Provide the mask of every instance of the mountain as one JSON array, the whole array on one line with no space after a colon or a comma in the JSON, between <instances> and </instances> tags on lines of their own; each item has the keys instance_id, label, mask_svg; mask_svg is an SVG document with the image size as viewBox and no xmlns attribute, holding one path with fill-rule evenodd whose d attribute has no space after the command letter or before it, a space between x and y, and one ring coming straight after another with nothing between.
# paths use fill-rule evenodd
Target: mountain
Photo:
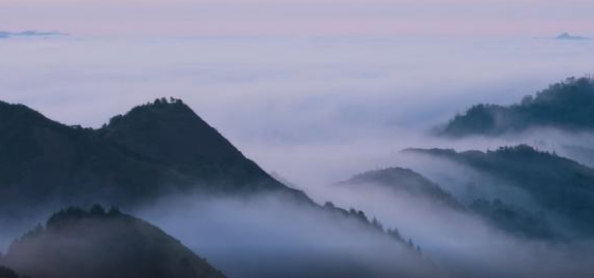
<instances>
[{"instance_id":1,"label":"mountain","mask_svg":"<svg viewBox=\"0 0 594 278\"><path fill-rule=\"evenodd\" d=\"M563 33L557 36L555 39L560 40L590 40L590 38L582 36L578 36L570 34L566 32L567 33Z\"/></svg>"},{"instance_id":2,"label":"mountain","mask_svg":"<svg viewBox=\"0 0 594 278\"><path fill-rule=\"evenodd\" d=\"M61 211L51 216L44 227L39 226L13 243L5 256L0 259L0 264L8 266L23 274L37 278L62 278L67 277L90 278L108 277L115 278L135 278L158 277L185 278L224 278L225 276L176 240L156 227L137 218L123 214L116 209L106 212L101 206L95 206L89 211L73 207Z\"/></svg>"},{"instance_id":3,"label":"mountain","mask_svg":"<svg viewBox=\"0 0 594 278\"><path fill-rule=\"evenodd\" d=\"M33 30L28 30L26 31L18 32L14 32L0 31L0 38L22 37L41 37L60 36L65 36L69 34L58 32L48 32Z\"/></svg>"},{"instance_id":4,"label":"mountain","mask_svg":"<svg viewBox=\"0 0 594 278\"><path fill-rule=\"evenodd\" d=\"M524 191L545 209L535 208L531 213L543 213L550 219L562 218L566 222L575 236L580 236L590 237L594 236L594 170L569 159L564 158L552 153L542 152L525 145L521 145L513 147L502 147L495 151L489 151L485 152L477 151L457 152L453 150L433 149L426 150L420 149L410 149L405 152L428 155L435 158L443 158L472 168L493 177L497 178L507 184Z\"/></svg>"},{"instance_id":5,"label":"mountain","mask_svg":"<svg viewBox=\"0 0 594 278\"><path fill-rule=\"evenodd\" d=\"M112 118L108 124L99 130L100 137L133 154L141 156L143 160L150 161L159 165L163 165L179 174L186 176L199 178L209 182L220 181L232 183L236 186L258 185L264 187L278 187L282 186L252 161L247 158L217 131L200 118L186 105L182 101L173 99L169 102L163 99L151 104L137 107L133 109L125 115Z\"/></svg>"},{"instance_id":6,"label":"mountain","mask_svg":"<svg viewBox=\"0 0 594 278\"><path fill-rule=\"evenodd\" d=\"M571 131L594 131L594 78L570 78L563 82L555 84L533 96L526 96L520 103L508 106L481 104L473 106L463 114L456 116L436 132L440 135L451 137L461 137L474 135L493 136L514 132L521 132L533 128L553 128Z\"/></svg>"},{"instance_id":7,"label":"mountain","mask_svg":"<svg viewBox=\"0 0 594 278\"><path fill-rule=\"evenodd\" d=\"M588 146L578 145L562 145L560 150L565 157L569 158L589 167L594 169L594 148Z\"/></svg>"},{"instance_id":8,"label":"mountain","mask_svg":"<svg viewBox=\"0 0 594 278\"><path fill-rule=\"evenodd\" d=\"M13 270L9 268L2 266L0 266L0 278L19 278L20 276Z\"/></svg>"},{"instance_id":9,"label":"mountain","mask_svg":"<svg viewBox=\"0 0 594 278\"><path fill-rule=\"evenodd\" d=\"M22 204L30 205L46 203L50 201L84 203L104 202L117 205L131 205L153 199L169 193L208 190L245 193L264 191L282 192L307 200L304 194L287 187L270 176L255 163L247 158L219 133L205 122L180 100L159 99L151 103L137 107L123 115L116 116L100 129L83 128L76 126L67 126L49 119L25 106L0 102L0 207L18 207Z\"/></svg>"},{"instance_id":10,"label":"mountain","mask_svg":"<svg viewBox=\"0 0 594 278\"><path fill-rule=\"evenodd\" d=\"M399 192L405 192L413 196L424 198L430 201L435 201L451 208L460 209L462 208L458 201L449 194L444 191L436 184L419 174L409 169L397 168L387 168L385 169L370 171L357 175L345 181L338 183L341 185L354 186L377 185Z\"/></svg>"},{"instance_id":11,"label":"mountain","mask_svg":"<svg viewBox=\"0 0 594 278\"><path fill-rule=\"evenodd\" d=\"M354 186L377 185L399 192L405 192L416 197L419 197L437 204L446 205L442 208L453 209L462 213L478 215L483 219L493 226L516 236L543 239L555 239L556 236L547 222L537 215L518 207L504 203L502 200L498 199L491 201L483 199L477 199L468 204L462 204L438 185L412 170L400 168L389 168L385 169L366 172L358 175L346 181L340 183L341 185Z\"/></svg>"},{"instance_id":12,"label":"mountain","mask_svg":"<svg viewBox=\"0 0 594 278\"><path fill-rule=\"evenodd\" d=\"M545 219L522 208L507 204L498 198L492 201L481 199L476 199L469 205L469 210L480 215L492 225L512 234L524 237L542 239L557 239L558 237Z\"/></svg>"}]
</instances>

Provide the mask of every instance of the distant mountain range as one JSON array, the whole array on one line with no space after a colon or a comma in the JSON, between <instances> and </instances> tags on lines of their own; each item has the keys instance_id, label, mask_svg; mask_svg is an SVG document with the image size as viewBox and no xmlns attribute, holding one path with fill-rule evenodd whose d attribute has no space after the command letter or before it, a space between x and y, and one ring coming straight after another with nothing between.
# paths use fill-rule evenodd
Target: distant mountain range
<instances>
[{"instance_id":1,"label":"distant mountain range","mask_svg":"<svg viewBox=\"0 0 594 278\"><path fill-rule=\"evenodd\" d=\"M555 38L558 40L591 40L591 38L583 36L571 35L573 34L567 33L562 33Z\"/></svg>"},{"instance_id":2,"label":"distant mountain range","mask_svg":"<svg viewBox=\"0 0 594 278\"><path fill-rule=\"evenodd\" d=\"M131 205L156 198L167 194L203 190L246 193L260 191L271 191L282 192L306 199L304 194L287 187L270 176L255 163L247 158L219 133L205 122L180 100L159 99L154 102L134 108L124 115L116 116L100 129L92 129L64 125L48 119L39 113L25 106L0 102L0 208L12 204L37 204L52 200L59 202L87 204L97 202L103 202L119 205Z\"/></svg>"},{"instance_id":3,"label":"distant mountain range","mask_svg":"<svg viewBox=\"0 0 594 278\"><path fill-rule=\"evenodd\" d=\"M572 231L562 231L577 237L594 237L594 170L571 160L550 153L538 151L526 145L520 145L515 147L503 147L495 151L482 152L478 151L457 152L452 150L436 149L410 149L405 152L427 155L432 157L446 159L464 165L493 177L497 178L504 182L501 186L513 186L525 192L542 207L533 209L532 214L516 210L516 218L533 219L524 223L534 222L536 226L548 229L545 219L556 219L560 217L570 224ZM494 203L480 200L472 206L479 212L497 217L517 204L505 204L506 200L499 200ZM545 217L538 220L537 213ZM551 231L540 230L545 235Z\"/></svg>"},{"instance_id":4,"label":"distant mountain range","mask_svg":"<svg viewBox=\"0 0 594 278\"><path fill-rule=\"evenodd\" d=\"M24 277L47 278L63 278L67 277L88 278L110 277L115 278L137 278L158 277L181 278L225 278L225 276L176 240L151 224L113 209L107 212L101 206L94 206L90 211L72 207L52 215L45 226L39 226L14 242L10 247L6 255L0 258L0 265L5 265L15 270ZM16 277L16 272L0 268L0 277L7 278Z\"/></svg>"},{"instance_id":5,"label":"distant mountain range","mask_svg":"<svg viewBox=\"0 0 594 278\"><path fill-rule=\"evenodd\" d=\"M18 32L14 32L0 31L0 39L4 39L14 37L41 37L60 36L65 36L69 35L67 33L57 32L48 32L32 30L28 30L26 31Z\"/></svg>"},{"instance_id":6,"label":"distant mountain range","mask_svg":"<svg viewBox=\"0 0 594 278\"><path fill-rule=\"evenodd\" d=\"M594 78L570 78L565 81L555 84L533 96L525 96L520 103L508 106L485 104L475 105L464 113L456 116L445 125L437 130L437 135L452 137L461 137L477 135L486 136L495 136L515 132L521 132L536 128L552 128L570 131L594 131Z\"/></svg>"}]
</instances>

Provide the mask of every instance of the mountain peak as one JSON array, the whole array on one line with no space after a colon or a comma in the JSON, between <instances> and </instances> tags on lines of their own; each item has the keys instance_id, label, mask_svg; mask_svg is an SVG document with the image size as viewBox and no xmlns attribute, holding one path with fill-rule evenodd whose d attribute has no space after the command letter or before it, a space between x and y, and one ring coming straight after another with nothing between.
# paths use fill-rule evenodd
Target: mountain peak
<instances>
[{"instance_id":1,"label":"mountain peak","mask_svg":"<svg viewBox=\"0 0 594 278\"><path fill-rule=\"evenodd\" d=\"M121 121L127 118L142 117L160 118L162 120L170 119L173 117L182 115L188 118L192 117L197 118L198 116L194 113L190 107L185 104L182 100L173 98L168 99L163 97L143 105L137 106L125 114L116 116L110 119L108 126L117 125Z\"/></svg>"},{"instance_id":2,"label":"mountain peak","mask_svg":"<svg viewBox=\"0 0 594 278\"><path fill-rule=\"evenodd\" d=\"M171 107L188 109L192 110L183 102L183 100L171 97L170 98L163 97L159 98L158 98L151 102L147 103L148 104L137 106L140 108L155 108L153 109L162 108L167 108L165 107L173 108Z\"/></svg>"},{"instance_id":3,"label":"mountain peak","mask_svg":"<svg viewBox=\"0 0 594 278\"><path fill-rule=\"evenodd\" d=\"M198 116L192 109L180 100L161 98L150 103L135 107L126 114L117 116L111 119L109 124L103 127L100 131L103 137L132 152L159 163L172 166L181 172L191 171L200 169L204 170L215 162L237 162L245 159L238 149L237 149L215 129ZM203 165L206 161L210 165Z\"/></svg>"}]
</instances>

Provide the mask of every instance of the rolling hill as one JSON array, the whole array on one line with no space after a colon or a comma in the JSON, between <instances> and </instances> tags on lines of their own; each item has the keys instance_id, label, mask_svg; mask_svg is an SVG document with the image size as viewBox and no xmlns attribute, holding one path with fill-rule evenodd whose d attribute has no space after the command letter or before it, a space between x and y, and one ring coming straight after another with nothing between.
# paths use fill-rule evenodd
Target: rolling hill
<instances>
[{"instance_id":1,"label":"rolling hill","mask_svg":"<svg viewBox=\"0 0 594 278\"><path fill-rule=\"evenodd\" d=\"M28 277L43 278L62 278L66 277L95 278L103 277L124 278L166 277L177 278L225 278L225 276L176 240L154 226L137 218L121 213L116 208L107 212L100 206L95 206L89 211L74 207L63 210L51 216L44 227L39 226L14 242L10 247L6 255L0 258L0 265L6 265Z\"/></svg>"}]
</instances>

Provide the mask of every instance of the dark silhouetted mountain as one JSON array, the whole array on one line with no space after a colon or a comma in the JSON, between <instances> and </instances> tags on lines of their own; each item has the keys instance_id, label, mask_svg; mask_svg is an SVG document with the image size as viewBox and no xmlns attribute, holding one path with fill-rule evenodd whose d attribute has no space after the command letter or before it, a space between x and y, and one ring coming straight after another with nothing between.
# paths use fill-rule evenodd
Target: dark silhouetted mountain
<instances>
[{"instance_id":1,"label":"dark silhouetted mountain","mask_svg":"<svg viewBox=\"0 0 594 278\"><path fill-rule=\"evenodd\" d=\"M105 202L120 205L127 205L152 199L168 193L204 189L231 192L253 192L262 190L285 192L303 199L307 199L303 193L290 189L271 177L252 161L248 159L212 127L205 122L180 100L160 100L132 109L129 113L115 117L105 126L98 130L63 125L48 119L39 113L21 105L14 105L0 102L0 204L34 204L52 200L81 203Z\"/></svg>"},{"instance_id":2,"label":"dark silhouetted mountain","mask_svg":"<svg viewBox=\"0 0 594 278\"><path fill-rule=\"evenodd\" d=\"M520 145L515 147L503 147L495 151L480 152L480 151L457 152L453 150L433 149L428 150L410 149L405 151L443 158L472 167L476 170L497 178L512 186L522 189L547 210L564 217L571 223L571 229L581 235L594 236L594 170L569 159L564 158L551 153L538 151L526 145Z\"/></svg>"},{"instance_id":3,"label":"dark silhouetted mountain","mask_svg":"<svg viewBox=\"0 0 594 278\"><path fill-rule=\"evenodd\" d=\"M234 184L234 186L254 185L269 186L277 186L281 185L253 162L248 159L226 139L194 113L189 107L179 100L173 100L169 101L162 99L148 105L140 106L133 109L125 115L112 118L108 124L99 130L101 137L119 147L148 161L165 166L169 169L184 176L197 177L206 181L222 181Z\"/></svg>"},{"instance_id":4,"label":"dark silhouetted mountain","mask_svg":"<svg viewBox=\"0 0 594 278\"><path fill-rule=\"evenodd\" d=\"M573 35L569 33L566 32L561 34L556 37L557 40L590 40L590 38L582 36Z\"/></svg>"},{"instance_id":5,"label":"dark silhouetted mountain","mask_svg":"<svg viewBox=\"0 0 594 278\"><path fill-rule=\"evenodd\" d=\"M549 225L544 216L539 216L529 212L521 208L505 204L499 198L493 201L489 201L484 199L479 199L472 202L470 206L469 205L470 210L482 216L489 221L495 226L513 234L516 234L524 237L546 239L555 239L557 237Z\"/></svg>"},{"instance_id":6,"label":"dark silhouetted mountain","mask_svg":"<svg viewBox=\"0 0 594 278\"><path fill-rule=\"evenodd\" d=\"M397 168L386 168L388 169L376 170L367 172L357 175L346 181L338 183L344 185L357 186L364 185L378 185L401 192L405 192L414 196L425 198L431 201L436 201L440 203L456 209L461 209L462 207L455 198L441 189L439 186L421 175L409 169Z\"/></svg>"},{"instance_id":7,"label":"dark silhouetted mountain","mask_svg":"<svg viewBox=\"0 0 594 278\"><path fill-rule=\"evenodd\" d=\"M67 277L88 278L136 278L159 277L182 278L224 278L225 276L176 240L159 229L137 218L120 213L116 208L106 212L101 206L95 206L89 211L72 207L55 214L48 220L45 227L39 226L12 244L7 253L1 260L2 264L6 265L25 275L37 278L63 278Z\"/></svg>"},{"instance_id":8,"label":"dark silhouetted mountain","mask_svg":"<svg viewBox=\"0 0 594 278\"><path fill-rule=\"evenodd\" d=\"M487 136L500 135L505 133L525 131L532 128L554 128L571 131L594 131L594 79L588 78L570 78L563 82L555 84L533 96L525 96L521 103L508 106L485 104L480 104L472 107L462 115L457 115L444 127L439 130L437 134L454 137L459 137L473 135L482 135Z\"/></svg>"}]
</instances>

